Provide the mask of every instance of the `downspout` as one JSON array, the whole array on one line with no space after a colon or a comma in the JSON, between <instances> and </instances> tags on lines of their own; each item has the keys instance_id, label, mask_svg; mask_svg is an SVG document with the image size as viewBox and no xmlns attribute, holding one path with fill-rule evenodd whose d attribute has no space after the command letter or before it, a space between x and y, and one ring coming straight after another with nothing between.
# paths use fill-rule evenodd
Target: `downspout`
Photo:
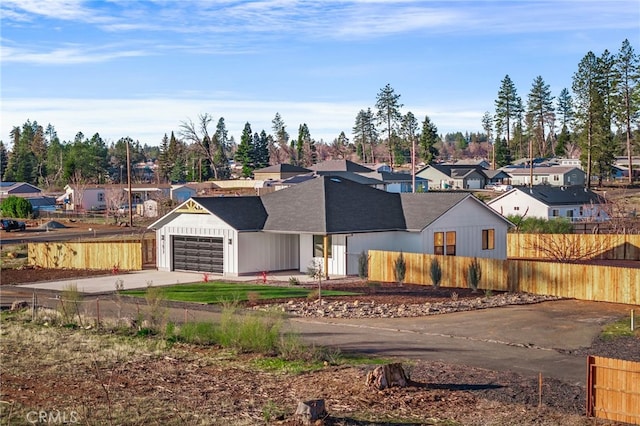
<instances>
[{"instance_id":1,"label":"downspout","mask_svg":"<svg viewBox=\"0 0 640 426\"><path fill-rule=\"evenodd\" d=\"M324 267L325 279L327 280L329 279L328 270L328 250L329 236L325 234L323 237L323 247Z\"/></svg>"}]
</instances>

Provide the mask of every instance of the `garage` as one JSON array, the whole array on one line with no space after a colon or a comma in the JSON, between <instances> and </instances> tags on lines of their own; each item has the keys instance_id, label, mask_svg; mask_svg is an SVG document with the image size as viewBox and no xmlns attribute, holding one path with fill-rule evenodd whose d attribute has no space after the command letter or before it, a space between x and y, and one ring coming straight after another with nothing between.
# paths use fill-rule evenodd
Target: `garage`
<instances>
[{"instance_id":1,"label":"garage","mask_svg":"<svg viewBox=\"0 0 640 426\"><path fill-rule=\"evenodd\" d=\"M183 236L176 235L172 237L173 270L180 270L204 272L221 273L224 271L223 254L223 238L219 237Z\"/></svg>"}]
</instances>

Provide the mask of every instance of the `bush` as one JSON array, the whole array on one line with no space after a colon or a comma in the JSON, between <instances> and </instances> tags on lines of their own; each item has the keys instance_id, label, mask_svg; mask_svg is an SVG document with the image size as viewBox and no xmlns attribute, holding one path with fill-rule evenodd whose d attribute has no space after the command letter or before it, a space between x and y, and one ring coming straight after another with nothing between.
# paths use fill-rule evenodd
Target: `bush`
<instances>
[{"instance_id":1,"label":"bush","mask_svg":"<svg viewBox=\"0 0 640 426\"><path fill-rule=\"evenodd\" d=\"M440 264L440 263L437 258L433 258L431 261L430 268L430 275L432 282L434 288L439 288L442 277L442 270Z\"/></svg>"},{"instance_id":2,"label":"bush","mask_svg":"<svg viewBox=\"0 0 640 426\"><path fill-rule=\"evenodd\" d=\"M367 253L363 250L359 256L358 259L358 274L359 278L364 279L368 277L368 261L369 259Z\"/></svg>"},{"instance_id":3,"label":"bush","mask_svg":"<svg viewBox=\"0 0 640 426\"><path fill-rule=\"evenodd\" d=\"M0 203L0 209L4 217L19 218L27 218L31 217L33 212L33 208L31 204L28 200L21 197L13 196L9 196Z\"/></svg>"},{"instance_id":4,"label":"bush","mask_svg":"<svg viewBox=\"0 0 640 426\"><path fill-rule=\"evenodd\" d=\"M474 258L468 268L467 273L467 283L469 287L474 291L472 292L477 292L480 281L482 276L482 272L480 263L478 262L477 258Z\"/></svg>"},{"instance_id":5,"label":"bush","mask_svg":"<svg viewBox=\"0 0 640 426\"><path fill-rule=\"evenodd\" d=\"M406 273L406 262L401 251L399 255L394 262L394 278L401 286L404 281Z\"/></svg>"},{"instance_id":6,"label":"bush","mask_svg":"<svg viewBox=\"0 0 640 426\"><path fill-rule=\"evenodd\" d=\"M574 233L574 228L570 221L565 218L559 218L551 220L532 217L526 218L516 215L509 215L507 218L516 225L516 232L529 233L558 234L570 234Z\"/></svg>"}]
</instances>

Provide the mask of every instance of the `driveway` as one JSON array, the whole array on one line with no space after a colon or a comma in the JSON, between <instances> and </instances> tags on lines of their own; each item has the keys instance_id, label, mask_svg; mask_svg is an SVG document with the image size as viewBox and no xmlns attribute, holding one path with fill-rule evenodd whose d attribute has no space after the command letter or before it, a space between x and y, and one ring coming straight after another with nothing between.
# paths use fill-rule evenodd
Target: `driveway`
<instances>
[{"instance_id":1,"label":"driveway","mask_svg":"<svg viewBox=\"0 0 640 426\"><path fill-rule=\"evenodd\" d=\"M573 300L560 300L528 305L513 305L504 307L415 318L327 319L291 317L286 323L286 329L297 332L306 343L339 348L344 352L354 351L378 356L445 362L495 370L513 371L528 376L553 377L570 383L584 385L586 380L586 358L562 354L557 349L569 350L590 346L604 324L628 314L634 306ZM200 281L202 274L182 272L140 271L117 276L98 277L61 282L38 283L19 286L20 290L60 291L70 283L75 283L80 291L90 296L114 291L116 279L122 279L125 288L144 288L149 283L159 286ZM217 320L219 313L207 306L173 304L168 313L175 322L183 322L188 308L190 319L200 321ZM108 305L114 301L104 300L99 303L103 313L116 310ZM255 277L247 277L243 280L255 281ZM136 303L130 309L139 309Z\"/></svg>"}]
</instances>

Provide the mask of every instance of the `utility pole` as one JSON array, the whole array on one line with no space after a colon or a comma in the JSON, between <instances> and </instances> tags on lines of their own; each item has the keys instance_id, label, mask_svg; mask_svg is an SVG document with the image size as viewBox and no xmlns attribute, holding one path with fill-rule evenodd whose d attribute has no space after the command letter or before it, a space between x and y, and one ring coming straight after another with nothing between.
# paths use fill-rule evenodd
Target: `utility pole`
<instances>
[{"instance_id":1,"label":"utility pole","mask_svg":"<svg viewBox=\"0 0 640 426\"><path fill-rule=\"evenodd\" d=\"M412 165L412 173L411 171L412 177L412 193L416 193L416 181L415 172L416 174L415 165L416 165L415 158L415 153L416 149L415 142L415 137L412 137L412 159L411 157Z\"/></svg>"},{"instance_id":2,"label":"utility pole","mask_svg":"<svg viewBox=\"0 0 640 426\"><path fill-rule=\"evenodd\" d=\"M127 140L126 150L127 156L127 166L128 188L128 195L129 217L129 225L132 229L133 225L132 200L132 196L131 173L130 149L129 140Z\"/></svg>"}]
</instances>

